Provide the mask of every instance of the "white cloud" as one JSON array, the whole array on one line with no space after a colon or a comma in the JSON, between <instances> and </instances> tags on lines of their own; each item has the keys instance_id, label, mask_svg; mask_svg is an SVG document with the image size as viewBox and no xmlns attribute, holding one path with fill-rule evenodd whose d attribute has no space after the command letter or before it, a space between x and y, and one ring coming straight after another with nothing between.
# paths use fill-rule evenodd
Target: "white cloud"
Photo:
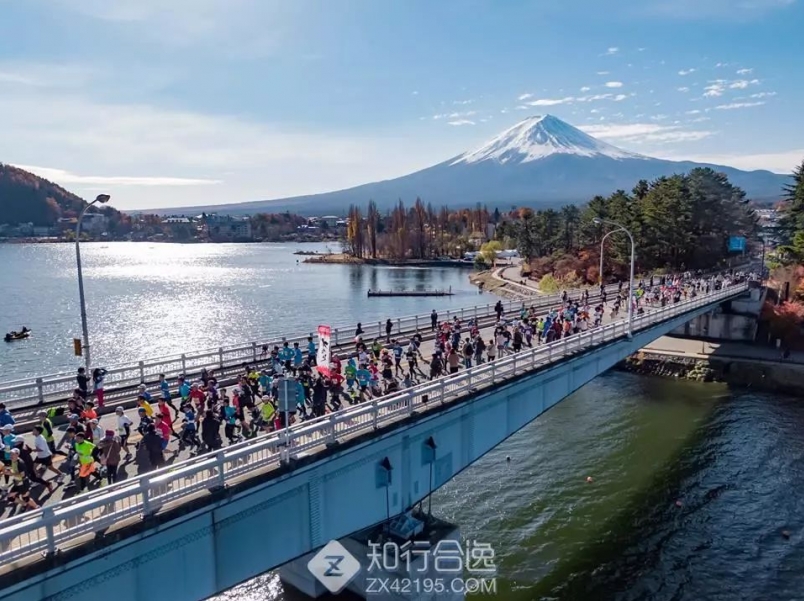
<instances>
[{"instance_id":1,"label":"white cloud","mask_svg":"<svg viewBox=\"0 0 804 601\"><path fill-rule=\"evenodd\" d=\"M800 165L802 157L804 157L804 148L800 149L774 153L763 153L739 155L731 154L688 155L686 153L682 156L673 154L659 155L670 160L687 160L704 163L730 166L740 169L747 170L764 169L778 173L787 174L791 173L796 166Z\"/></svg>"},{"instance_id":2,"label":"white cloud","mask_svg":"<svg viewBox=\"0 0 804 601\"><path fill-rule=\"evenodd\" d=\"M274 54L294 29L291 25L307 18L302 8L289 3L271 1L255 2L248 0L144 0L54 0L47 3L49 9L72 11L104 22L102 26L133 34L161 45L175 47L196 47L234 56L257 58Z\"/></svg>"},{"instance_id":3,"label":"white cloud","mask_svg":"<svg viewBox=\"0 0 804 601\"><path fill-rule=\"evenodd\" d=\"M14 165L17 167L33 173L61 185L77 184L86 185L119 186L143 186L147 187L158 186L166 186L170 187L181 186L201 186L223 184L222 180L201 179L162 177L97 176L76 174L62 169L24 165Z\"/></svg>"},{"instance_id":4,"label":"white cloud","mask_svg":"<svg viewBox=\"0 0 804 601\"><path fill-rule=\"evenodd\" d=\"M680 70L677 75L684 76L694 73L697 70L695 68L691 68L687 70Z\"/></svg>"},{"instance_id":5,"label":"white cloud","mask_svg":"<svg viewBox=\"0 0 804 601\"><path fill-rule=\"evenodd\" d=\"M411 94L414 95L418 95L419 93L419 92L414 90Z\"/></svg>"},{"instance_id":6,"label":"white cloud","mask_svg":"<svg viewBox=\"0 0 804 601\"><path fill-rule=\"evenodd\" d=\"M465 100L459 100L453 101L454 106L455 105L466 105L474 103L474 99L467 99Z\"/></svg>"},{"instance_id":7,"label":"white cloud","mask_svg":"<svg viewBox=\"0 0 804 601\"><path fill-rule=\"evenodd\" d=\"M80 195L89 196L92 189L102 185L113 195L115 206L126 209L197 205L285 197L341 189L418 170L436 163L462 150L455 141L445 137L432 139L420 153L421 133L400 127L375 134L349 133L331 126L313 130L236 115L215 114L139 102L114 102L97 92L113 88L122 97L128 95L127 79L92 80L81 90L72 81L55 79L50 87L19 82L19 76L0 84L0 157L9 164L42 166ZM3 73L16 73L3 66ZM40 72L31 70L33 80Z\"/></svg>"},{"instance_id":8,"label":"white cloud","mask_svg":"<svg viewBox=\"0 0 804 601\"><path fill-rule=\"evenodd\" d=\"M591 90L591 87L587 86L583 86L585 87L581 87L580 90L582 92L587 92Z\"/></svg>"},{"instance_id":9,"label":"white cloud","mask_svg":"<svg viewBox=\"0 0 804 601\"><path fill-rule=\"evenodd\" d=\"M698 141L714 134L710 131L702 131L686 130L680 125L661 125L657 123L635 123L633 124L612 124L583 126L579 128L593 136L615 141L619 143L631 143L635 144L652 143L673 143L693 141Z\"/></svg>"},{"instance_id":10,"label":"white cloud","mask_svg":"<svg viewBox=\"0 0 804 601\"><path fill-rule=\"evenodd\" d=\"M752 73L753 72L753 68L742 68L735 72L739 75L748 75Z\"/></svg>"},{"instance_id":11,"label":"white cloud","mask_svg":"<svg viewBox=\"0 0 804 601\"><path fill-rule=\"evenodd\" d=\"M717 97L722 96L726 89L726 82L723 80L716 80L709 85L704 88L705 92L703 95L705 97Z\"/></svg>"},{"instance_id":12,"label":"white cloud","mask_svg":"<svg viewBox=\"0 0 804 601\"><path fill-rule=\"evenodd\" d=\"M732 103L721 105L715 107L716 110L733 110L737 109L755 107L760 106L766 103L763 101L758 101L754 102L740 102Z\"/></svg>"},{"instance_id":13,"label":"white cloud","mask_svg":"<svg viewBox=\"0 0 804 601\"><path fill-rule=\"evenodd\" d=\"M473 125L475 125L475 122L470 120L462 119L458 119L460 120L449 121L448 124L452 126Z\"/></svg>"},{"instance_id":14,"label":"white cloud","mask_svg":"<svg viewBox=\"0 0 804 601\"><path fill-rule=\"evenodd\" d=\"M602 76L609 75L610 72L608 71L599 71L595 74Z\"/></svg>"},{"instance_id":15,"label":"white cloud","mask_svg":"<svg viewBox=\"0 0 804 601\"><path fill-rule=\"evenodd\" d=\"M532 107L547 106L554 106L573 102L576 99L573 97L567 97L559 99L539 99L525 103L527 105Z\"/></svg>"},{"instance_id":16,"label":"white cloud","mask_svg":"<svg viewBox=\"0 0 804 601\"><path fill-rule=\"evenodd\" d=\"M677 91L684 93L686 93L690 91L690 88L688 87L681 87L677 88Z\"/></svg>"},{"instance_id":17,"label":"white cloud","mask_svg":"<svg viewBox=\"0 0 804 601\"><path fill-rule=\"evenodd\" d=\"M605 83L605 87L610 88L619 88L623 87L623 83L618 81L610 81Z\"/></svg>"},{"instance_id":18,"label":"white cloud","mask_svg":"<svg viewBox=\"0 0 804 601\"><path fill-rule=\"evenodd\" d=\"M606 54L609 55L613 55L618 53L619 52L619 48L617 47L609 47L607 50Z\"/></svg>"},{"instance_id":19,"label":"white cloud","mask_svg":"<svg viewBox=\"0 0 804 601\"><path fill-rule=\"evenodd\" d=\"M518 99L519 100L521 101L526 100L532 97L533 95L529 93L526 93L519 96Z\"/></svg>"},{"instance_id":20,"label":"white cloud","mask_svg":"<svg viewBox=\"0 0 804 601\"><path fill-rule=\"evenodd\" d=\"M749 97L754 98L763 98L772 97L777 95L777 92L773 91L769 92L762 92L753 94Z\"/></svg>"},{"instance_id":21,"label":"white cloud","mask_svg":"<svg viewBox=\"0 0 804 601\"><path fill-rule=\"evenodd\" d=\"M445 119L456 119L476 115L478 111L462 111L464 112L459 112L445 113L433 115L432 119L436 120Z\"/></svg>"},{"instance_id":22,"label":"white cloud","mask_svg":"<svg viewBox=\"0 0 804 601\"><path fill-rule=\"evenodd\" d=\"M710 117L700 117L693 119L689 120L690 123L700 123L705 122L711 120Z\"/></svg>"},{"instance_id":23,"label":"white cloud","mask_svg":"<svg viewBox=\"0 0 804 601\"><path fill-rule=\"evenodd\" d=\"M696 115L701 113L701 110L696 109L694 110L690 110L685 112L685 114L690 115Z\"/></svg>"},{"instance_id":24,"label":"white cloud","mask_svg":"<svg viewBox=\"0 0 804 601\"><path fill-rule=\"evenodd\" d=\"M729 66L729 63L722 62L718 62L715 66L717 68L723 68Z\"/></svg>"},{"instance_id":25,"label":"white cloud","mask_svg":"<svg viewBox=\"0 0 804 601\"><path fill-rule=\"evenodd\" d=\"M729 88L734 89L745 89L751 85L756 85L760 83L758 79L752 80L740 80L734 81L729 84Z\"/></svg>"}]
</instances>

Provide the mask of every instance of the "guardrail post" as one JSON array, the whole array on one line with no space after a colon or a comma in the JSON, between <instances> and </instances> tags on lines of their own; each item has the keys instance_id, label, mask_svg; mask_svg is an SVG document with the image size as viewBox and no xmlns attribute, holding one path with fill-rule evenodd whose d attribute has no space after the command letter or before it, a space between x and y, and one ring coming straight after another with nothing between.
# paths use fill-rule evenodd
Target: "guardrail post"
<instances>
[{"instance_id":1,"label":"guardrail post","mask_svg":"<svg viewBox=\"0 0 804 601\"><path fill-rule=\"evenodd\" d=\"M441 377L440 383L440 387L439 391L441 404L445 404L446 394L446 390L445 379Z\"/></svg>"},{"instance_id":2,"label":"guardrail post","mask_svg":"<svg viewBox=\"0 0 804 601\"><path fill-rule=\"evenodd\" d=\"M217 480L218 484L221 488L225 487L225 453L222 451L218 451L216 454Z\"/></svg>"},{"instance_id":3,"label":"guardrail post","mask_svg":"<svg viewBox=\"0 0 804 601\"><path fill-rule=\"evenodd\" d=\"M400 335L402 331L401 318L397 318L397 332L396 336L398 336Z\"/></svg>"},{"instance_id":4,"label":"guardrail post","mask_svg":"<svg viewBox=\"0 0 804 601\"><path fill-rule=\"evenodd\" d=\"M383 338L383 333L382 322L378 322L377 335L376 337L379 338Z\"/></svg>"},{"instance_id":5,"label":"guardrail post","mask_svg":"<svg viewBox=\"0 0 804 601\"><path fill-rule=\"evenodd\" d=\"M492 384L496 383L496 361L494 360L490 362L491 364L491 380Z\"/></svg>"},{"instance_id":6,"label":"guardrail post","mask_svg":"<svg viewBox=\"0 0 804 601\"><path fill-rule=\"evenodd\" d=\"M184 354L181 355L181 359L182 371L181 369L182 374L185 374L186 372L186 355Z\"/></svg>"},{"instance_id":7,"label":"guardrail post","mask_svg":"<svg viewBox=\"0 0 804 601\"><path fill-rule=\"evenodd\" d=\"M414 316L415 330L416 331L420 330L419 329L418 316L418 314Z\"/></svg>"},{"instance_id":8,"label":"guardrail post","mask_svg":"<svg viewBox=\"0 0 804 601\"><path fill-rule=\"evenodd\" d=\"M257 361L257 344L256 342L252 342L253 360L254 363L258 362Z\"/></svg>"},{"instance_id":9,"label":"guardrail post","mask_svg":"<svg viewBox=\"0 0 804 601\"><path fill-rule=\"evenodd\" d=\"M478 319L478 307L476 304L474 307L474 316L476 323Z\"/></svg>"},{"instance_id":10,"label":"guardrail post","mask_svg":"<svg viewBox=\"0 0 804 601\"><path fill-rule=\"evenodd\" d=\"M47 551L49 555L53 555L56 553L55 534L54 529L55 513L52 507L47 506L43 508L43 513L44 523L47 541Z\"/></svg>"},{"instance_id":11,"label":"guardrail post","mask_svg":"<svg viewBox=\"0 0 804 601\"><path fill-rule=\"evenodd\" d=\"M378 426L378 400L373 398L372 403L373 425L373 429L376 430Z\"/></svg>"},{"instance_id":12,"label":"guardrail post","mask_svg":"<svg viewBox=\"0 0 804 601\"><path fill-rule=\"evenodd\" d=\"M150 491L150 480L148 477L144 477L140 482L140 490L142 498L143 506L143 518L148 516L151 512Z\"/></svg>"},{"instance_id":13,"label":"guardrail post","mask_svg":"<svg viewBox=\"0 0 804 601\"><path fill-rule=\"evenodd\" d=\"M223 348L219 347L218 351L219 357L219 368L223 368L224 366L223 353Z\"/></svg>"},{"instance_id":14,"label":"guardrail post","mask_svg":"<svg viewBox=\"0 0 804 601\"><path fill-rule=\"evenodd\" d=\"M513 375L516 375L517 371L517 355L515 352L512 357L513 371Z\"/></svg>"},{"instance_id":15,"label":"guardrail post","mask_svg":"<svg viewBox=\"0 0 804 601\"><path fill-rule=\"evenodd\" d=\"M144 362L140 360L139 365L140 381L143 382L145 381L144 372Z\"/></svg>"},{"instance_id":16,"label":"guardrail post","mask_svg":"<svg viewBox=\"0 0 804 601\"><path fill-rule=\"evenodd\" d=\"M329 413L329 419L330 431L327 437L327 444L334 444L336 441L336 431L335 427L336 421L336 413Z\"/></svg>"},{"instance_id":17,"label":"guardrail post","mask_svg":"<svg viewBox=\"0 0 804 601\"><path fill-rule=\"evenodd\" d=\"M451 311L447 310L447 314L446 316L448 322L450 319L450 312Z\"/></svg>"},{"instance_id":18,"label":"guardrail post","mask_svg":"<svg viewBox=\"0 0 804 601\"><path fill-rule=\"evenodd\" d=\"M465 315L464 312L464 308L461 308L461 321L463 321L465 317L463 316Z\"/></svg>"},{"instance_id":19,"label":"guardrail post","mask_svg":"<svg viewBox=\"0 0 804 601\"><path fill-rule=\"evenodd\" d=\"M43 381L41 377L36 379L36 381L38 401L39 405L44 403L43 382Z\"/></svg>"},{"instance_id":20,"label":"guardrail post","mask_svg":"<svg viewBox=\"0 0 804 601\"><path fill-rule=\"evenodd\" d=\"M332 346L339 346L339 331L336 327L332 332Z\"/></svg>"}]
</instances>

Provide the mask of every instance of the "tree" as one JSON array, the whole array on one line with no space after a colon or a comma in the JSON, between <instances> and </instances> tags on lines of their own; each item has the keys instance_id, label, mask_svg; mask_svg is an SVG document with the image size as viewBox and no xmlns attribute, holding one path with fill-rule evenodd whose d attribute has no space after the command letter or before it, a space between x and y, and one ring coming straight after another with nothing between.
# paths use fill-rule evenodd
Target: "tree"
<instances>
[{"instance_id":1,"label":"tree","mask_svg":"<svg viewBox=\"0 0 804 601\"><path fill-rule=\"evenodd\" d=\"M779 224L779 232L783 243L782 250L789 255L786 260L798 262L804 260L804 255L800 254L800 244L796 244L797 234L804 231L804 161L795 169L791 176L793 181L784 188L784 203L782 209L782 217ZM799 235L798 240L802 240Z\"/></svg>"},{"instance_id":2,"label":"tree","mask_svg":"<svg viewBox=\"0 0 804 601\"><path fill-rule=\"evenodd\" d=\"M497 257L497 252L503 250L502 244L498 241L494 240L481 245L480 252L486 264L493 267Z\"/></svg>"},{"instance_id":3,"label":"tree","mask_svg":"<svg viewBox=\"0 0 804 601\"><path fill-rule=\"evenodd\" d=\"M379 215L376 204L373 200L370 200L368 205L366 221L368 237L369 252L370 252L372 258L377 259L377 236L379 224Z\"/></svg>"}]
</instances>

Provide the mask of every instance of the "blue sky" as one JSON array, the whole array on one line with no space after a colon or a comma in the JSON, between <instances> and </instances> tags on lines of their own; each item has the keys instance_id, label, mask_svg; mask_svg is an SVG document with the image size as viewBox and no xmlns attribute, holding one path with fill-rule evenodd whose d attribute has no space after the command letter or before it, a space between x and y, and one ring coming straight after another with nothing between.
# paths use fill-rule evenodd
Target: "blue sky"
<instances>
[{"instance_id":1,"label":"blue sky","mask_svg":"<svg viewBox=\"0 0 804 601\"><path fill-rule=\"evenodd\" d=\"M612 144L646 154L787 172L804 157L804 35L804 0L621 0L617 2L538 0L15 0L0 0L0 161L27 167L85 196L108 190L121 209L236 202L326 191L401 175L467 151L527 116L549 112Z\"/></svg>"}]
</instances>

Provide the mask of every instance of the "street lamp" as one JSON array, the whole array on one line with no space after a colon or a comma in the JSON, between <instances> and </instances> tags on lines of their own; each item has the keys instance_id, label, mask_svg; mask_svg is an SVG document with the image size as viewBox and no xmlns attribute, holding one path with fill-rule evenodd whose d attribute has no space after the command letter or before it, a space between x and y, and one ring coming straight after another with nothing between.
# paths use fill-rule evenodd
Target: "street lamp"
<instances>
[{"instance_id":1,"label":"street lamp","mask_svg":"<svg viewBox=\"0 0 804 601\"><path fill-rule=\"evenodd\" d=\"M619 228L608 233L613 233L617 231L623 231L628 235L631 247L630 270L628 305L628 339L632 338L633 306L633 294L635 255L635 246L633 237L630 231L617 222L598 218L594 218L593 222L599 225L604 223L615 226ZM601 266L602 264L602 244L601 246Z\"/></svg>"},{"instance_id":2,"label":"street lamp","mask_svg":"<svg viewBox=\"0 0 804 601\"><path fill-rule=\"evenodd\" d=\"M620 229L616 229L609 232L604 235L601 241L600 255L599 276L599 284L603 285L603 263L604 243L606 239L610 235L621 231Z\"/></svg>"},{"instance_id":3,"label":"street lamp","mask_svg":"<svg viewBox=\"0 0 804 601\"><path fill-rule=\"evenodd\" d=\"M82 221L89 208L97 203L104 204L110 200L110 195L106 194L100 194L82 210L77 222L75 239L76 251L76 259L78 278L80 305L83 339L83 352L85 359L86 375L90 376L90 346L89 342L87 318L82 272L82 268L80 250L80 237Z\"/></svg>"}]
</instances>

